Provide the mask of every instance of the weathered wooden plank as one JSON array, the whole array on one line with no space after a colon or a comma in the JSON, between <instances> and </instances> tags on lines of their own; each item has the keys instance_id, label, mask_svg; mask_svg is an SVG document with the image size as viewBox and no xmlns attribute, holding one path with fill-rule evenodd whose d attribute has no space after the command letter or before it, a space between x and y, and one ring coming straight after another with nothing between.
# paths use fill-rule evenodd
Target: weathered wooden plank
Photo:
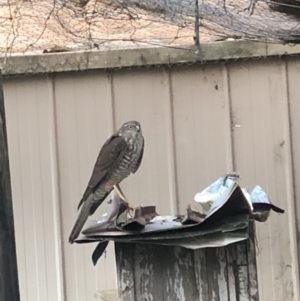
<instances>
[{"instance_id":1,"label":"weathered wooden plank","mask_svg":"<svg viewBox=\"0 0 300 301\"><path fill-rule=\"evenodd\" d=\"M218 262L219 266L219 272L217 275L219 298L220 301L231 301L229 298L228 288L227 284L228 280L227 261L226 254L226 250L225 246L220 248L216 248L216 261Z\"/></svg>"},{"instance_id":2,"label":"weathered wooden plank","mask_svg":"<svg viewBox=\"0 0 300 301\"><path fill-rule=\"evenodd\" d=\"M248 252L255 252L254 243L253 239L250 244L246 241L220 248L211 248L196 250L190 250L178 247L141 244L133 245L122 243L116 243L116 257L118 269L119 285L119 289L123 301L137 301L141 300L148 301L158 300L171 301L182 301L186 300L201 301L258 301L257 286L257 278L255 264L255 254L248 254Z\"/></svg>"},{"instance_id":3,"label":"weathered wooden plank","mask_svg":"<svg viewBox=\"0 0 300 301\"><path fill-rule=\"evenodd\" d=\"M130 280L126 270L121 272L121 278L119 284L119 288L123 291L122 300L141 300L148 301L163 300L168 301L193 300L197 301L199 294L196 283L196 277L194 271L194 262L193 251L181 248L138 244L133 247L133 251L129 249L127 244L123 249L124 244L117 244L116 250L117 260L121 256L128 258L132 251L133 259L133 278ZM124 288L130 287L129 281L135 281L132 295L124 293ZM136 299L131 299L133 294ZM118 273L120 265L118 264Z\"/></svg>"},{"instance_id":4,"label":"weathered wooden plank","mask_svg":"<svg viewBox=\"0 0 300 301\"><path fill-rule=\"evenodd\" d=\"M236 283L237 291L237 299L240 301L245 301L250 299L249 290L248 266L247 251L247 243L245 242L241 242L237 244L236 243L237 259L236 257L237 266L236 273L238 282Z\"/></svg>"},{"instance_id":5,"label":"weathered wooden plank","mask_svg":"<svg viewBox=\"0 0 300 301\"><path fill-rule=\"evenodd\" d=\"M227 273L228 277L227 281L228 293L229 297L228 297L230 301L238 301L237 297L236 286L238 282L238 280L237 276L235 272L237 268L236 259L236 248L235 244L232 244L226 247L227 263Z\"/></svg>"},{"instance_id":6,"label":"weathered wooden plank","mask_svg":"<svg viewBox=\"0 0 300 301\"><path fill-rule=\"evenodd\" d=\"M18 279L16 255L13 214L10 177L8 153L5 117L4 100L2 88L2 78L0 73L0 300L19 301L20 299L19 294Z\"/></svg>"},{"instance_id":7,"label":"weathered wooden plank","mask_svg":"<svg viewBox=\"0 0 300 301\"><path fill-rule=\"evenodd\" d=\"M205 301L207 297L208 293L207 272L206 258L206 254L205 249L199 249L194 251L194 258L195 268L194 266L196 278L196 283L199 293L199 297L200 301Z\"/></svg>"},{"instance_id":8,"label":"weathered wooden plank","mask_svg":"<svg viewBox=\"0 0 300 301\"><path fill-rule=\"evenodd\" d=\"M248 267L249 283L250 291L249 289L250 299L252 301L258 301L259 299L258 281L257 274L256 252L255 243L255 223L253 222L251 226L249 228L249 239L247 242L247 253Z\"/></svg>"},{"instance_id":9,"label":"weathered wooden plank","mask_svg":"<svg viewBox=\"0 0 300 301\"><path fill-rule=\"evenodd\" d=\"M221 272L221 267L218 254L219 256L220 250L218 253L217 248L207 248L205 254L206 252L206 260L208 291L207 300L217 301L222 300L227 300L227 295L226 275L224 279L220 279L222 278L221 273L224 277L224 270L222 266L222 270ZM225 292L224 289L224 285L225 287Z\"/></svg>"},{"instance_id":10,"label":"weathered wooden plank","mask_svg":"<svg viewBox=\"0 0 300 301\"><path fill-rule=\"evenodd\" d=\"M144 252L142 245L136 245L134 249L134 270L138 276L135 279L135 287L137 287L137 291L136 300L155 300L154 297L160 290L161 292L161 287L162 283L157 279L153 279L154 269L157 267L153 267L158 264L155 259L156 255L155 249L150 244L148 251Z\"/></svg>"},{"instance_id":11,"label":"weathered wooden plank","mask_svg":"<svg viewBox=\"0 0 300 301\"><path fill-rule=\"evenodd\" d=\"M118 281L119 291L120 297L122 301L135 300L135 294L134 287L135 283L134 278L134 252L133 254L134 245L130 244L115 244L115 251L117 255L117 269Z\"/></svg>"},{"instance_id":12,"label":"weathered wooden plank","mask_svg":"<svg viewBox=\"0 0 300 301\"><path fill-rule=\"evenodd\" d=\"M175 300L192 300L199 301L199 294L196 283L196 277L194 271L194 260L193 251L191 250L179 247L168 247L168 253L167 268L168 290L171 293L169 299L165 299L170 301ZM169 295L168 291L165 295Z\"/></svg>"}]
</instances>

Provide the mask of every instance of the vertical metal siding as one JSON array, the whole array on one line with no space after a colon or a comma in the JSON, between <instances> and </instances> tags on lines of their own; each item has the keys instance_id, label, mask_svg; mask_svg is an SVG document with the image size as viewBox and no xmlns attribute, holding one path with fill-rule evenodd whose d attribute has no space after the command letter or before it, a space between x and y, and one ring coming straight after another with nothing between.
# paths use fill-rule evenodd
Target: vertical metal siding
<instances>
[{"instance_id":1,"label":"vertical metal siding","mask_svg":"<svg viewBox=\"0 0 300 301\"><path fill-rule=\"evenodd\" d=\"M226 76L226 70L223 64L203 67L177 68L171 73L173 101L173 112L175 145L177 178L177 186L180 212L184 211L187 204L193 202L194 195L219 176L225 174L228 170L232 170L231 149L230 140L226 141L230 134L230 127L228 127L228 118Z\"/></svg>"},{"instance_id":2,"label":"vertical metal siding","mask_svg":"<svg viewBox=\"0 0 300 301\"><path fill-rule=\"evenodd\" d=\"M10 158L10 163L12 182L12 191L16 229L18 267L20 279L20 292L23 300L62 300L62 273L60 236L59 221L57 217L58 211L57 178L56 180L57 168L55 151L56 141L54 130L54 113L52 89L52 82L45 76L9 80L5 85L6 108Z\"/></svg>"},{"instance_id":3,"label":"vertical metal siding","mask_svg":"<svg viewBox=\"0 0 300 301\"><path fill-rule=\"evenodd\" d=\"M262 300L292 300L299 297L298 292L298 279L293 278L297 267L297 261L293 246L296 242L296 237L290 235L294 230L295 225L294 221L293 196L292 168L291 164L288 97L286 77L285 62L279 60L275 62L269 60L253 63L246 63L242 65L231 65L230 72L231 99L234 122L241 127L234 127L234 149L236 168L243 175L242 184L253 187L257 182L267 190L271 200L287 211L283 216L272 214L270 222L257 225L258 243L258 265L260 270L259 277L259 286L261 295L269 298Z\"/></svg>"},{"instance_id":4,"label":"vertical metal siding","mask_svg":"<svg viewBox=\"0 0 300 301\"><path fill-rule=\"evenodd\" d=\"M163 214L167 214L174 210L176 202L173 191L174 188L169 179L173 177L173 162L170 154L172 151L172 145L169 137L173 135L170 124L170 97L167 73L162 69L150 70L152 69L130 71L131 77L128 76L128 72L124 71L113 74L114 109L115 123L117 128L127 120L136 119L140 121L142 125L143 134L145 138L145 151L142 165L138 172L124 181L124 192L133 203L140 205L152 204L157 206L157 211Z\"/></svg>"},{"instance_id":5,"label":"vertical metal siding","mask_svg":"<svg viewBox=\"0 0 300 301\"><path fill-rule=\"evenodd\" d=\"M286 209L286 214L279 216L273 213L269 222L257 225L259 284L261 300L288 301L299 301L298 241L300 208L296 203L299 195L300 145L298 130L300 123L298 81L300 62L296 59L286 61L274 59L225 64L221 63L212 65L176 67L169 70L162 68L144 68L109 72L99 71L13 78L5 81L4 86L13 195L19 271L22 301L54 300L75 301L93 300L96 291L115 288L116 283L113 244L95 268L90 259L94 245L70 245L67 241L69 233L77 215L76 207L88 181L100 147L113 130L129 119L137 119L142 123L146 144L144 160L139 171L121 183L128 198L136 205L155 204L159 213L163 214L183 211L188 203L192 203L194 195L220 175L232 170L240 171L242 176L241 184L251 189L258 183L267 190L273 202ZM91 218L98 218L106 208L102 208Z\"/></svg>"},{"instance_id":6,"label":"vertical metal siding","mask_svg":"<svg viewBox=\"0 0 300 301\"><path fill-rule=\"evenodd\" d=\"M116 283L114 263L114 252L110 249L105 259L100 262L95 268L92 264L91 255L95 244L85 245L69 245L68 240L69 233L77 216L77 205L85 189L100 148L113 130L112 113L112 103L110 82L105 73L96 73L92 72L87 74L79 74L70 77L67 73L56 75L54 79L54 89L56 113L56 124L60 187L62 235L65 283L65 292L66 300L74 300L78 301L91 300L97 290L116 288ZM94 217L100 217L99 210Z\"/></svg>"}]
</instances>

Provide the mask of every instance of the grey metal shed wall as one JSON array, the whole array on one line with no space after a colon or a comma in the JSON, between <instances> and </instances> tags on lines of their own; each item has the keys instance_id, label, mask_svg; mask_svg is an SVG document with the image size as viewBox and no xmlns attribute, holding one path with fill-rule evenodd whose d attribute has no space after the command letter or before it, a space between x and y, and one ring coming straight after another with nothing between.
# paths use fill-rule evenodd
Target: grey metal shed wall
<instances>
[{"instance_id":1,"label":"grey metal shed wall","mask_svg":"<svg viewBox=\"0 0 300 301\"><path fill-rule=\"evenodd\" d=\"M69 301L93 300L95 292L116 287L113 246L94 268L90 258L94 246L68 245L67 238L77 214L76 207L87 182L100 147L113 130L127 120L136 119L141 121L146 142L145 156L140 170L121 184L128 198L135 204L155 204L161 214L182 212L187 204L193 202L194 195L219 176L228 171L241 171L241 184L251 189L258 183L265 188L274 203L286 209L286 214L279 216L273 213L268 223L257 225L259 282L261 300L288 301L299 300L298 241L300 208L297 204L300 192L298 185L300 173L300 141L298 130L300 123L300 109L299 82L300 60L295 58L290 60L270 59L223 64L184 66L170 68L144 68L113 71L91 71L18 77L5 79L4 86L16 231L18 261L22 301L52 300Z\"/></svg>"}]
</instances>

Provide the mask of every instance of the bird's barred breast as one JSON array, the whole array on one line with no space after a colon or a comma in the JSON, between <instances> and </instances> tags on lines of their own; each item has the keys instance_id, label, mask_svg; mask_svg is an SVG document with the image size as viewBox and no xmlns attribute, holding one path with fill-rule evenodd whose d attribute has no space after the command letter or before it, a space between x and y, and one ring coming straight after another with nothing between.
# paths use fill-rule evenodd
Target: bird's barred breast
<instances>
[{"instance_id":1,"label":"bird's barred breast","mask_svg":"<svg viewBox=\"0 0 300 301\"><path fill-rule=\"evenodd\" d=\"M105 184L105 190L110 192L114 185L118 184L119 183L124 179L130 175L137 163L142 147L136 143L130 143L127 148L123 157L119 163L119 165L117 169L111 171L108 175L108 179Z\"/></svg>"}]
</instances>

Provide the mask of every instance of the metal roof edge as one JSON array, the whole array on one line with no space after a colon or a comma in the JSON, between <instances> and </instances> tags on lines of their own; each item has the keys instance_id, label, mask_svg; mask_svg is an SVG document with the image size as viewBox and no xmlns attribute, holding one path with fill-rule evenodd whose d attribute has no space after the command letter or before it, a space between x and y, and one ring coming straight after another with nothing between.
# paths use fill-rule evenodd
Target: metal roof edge
<instances>
[{"instance_id":1,"label":"metal roof edge","mask_svg":"<svg viewBox=\"0 0 300 301\"><path fill-rule=\"evenodd\" d=\"M224 41L201 44L201 54L196 46L164 47L132 49L124 49L101 51L65 52L31 55L9 56L0 58L0 64L3 75L12 75L31 74L88 70L99 69L110 69L130 67L136 67L158 65L189 64L198 62L203 63L212 61L253 58L274 56L291 55L300 53L300 45L288 45L249 41Z\"/></svg>"}]
</instances>

